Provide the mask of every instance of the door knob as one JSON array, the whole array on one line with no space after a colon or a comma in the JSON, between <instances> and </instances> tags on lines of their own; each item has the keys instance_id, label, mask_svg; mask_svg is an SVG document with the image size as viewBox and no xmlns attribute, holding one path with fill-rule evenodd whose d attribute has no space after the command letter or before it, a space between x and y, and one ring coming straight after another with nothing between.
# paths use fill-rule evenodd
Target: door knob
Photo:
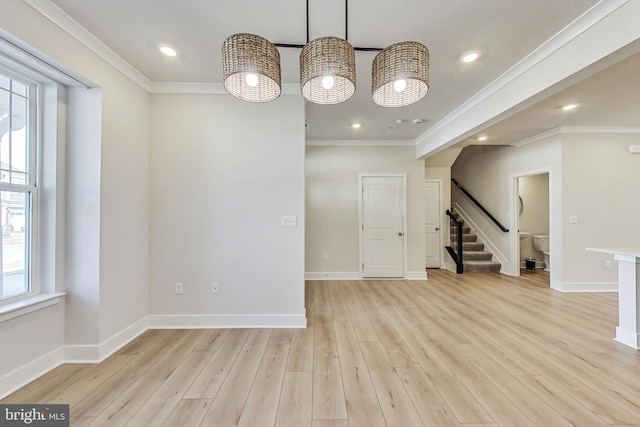
<instances>
[{"instance_id":1,"label":"door knob","mask_svg":"<svg viewBox=\"0 0 640 427\"><path fill-rule=\"evenodd\" d=\"M399 231L398 236L402 236L405 234L401 232L400 233Z\"/></svg>"},{"instance_id":2,"label":"door knob","mask_svg":"<svg viewBox=\"0 0 640 427\"><path fill-rule=\"evenodd\" d=\"M436 226L435 231L439 231L439 228L437 227Z\"/></svg>"}]
</instances>

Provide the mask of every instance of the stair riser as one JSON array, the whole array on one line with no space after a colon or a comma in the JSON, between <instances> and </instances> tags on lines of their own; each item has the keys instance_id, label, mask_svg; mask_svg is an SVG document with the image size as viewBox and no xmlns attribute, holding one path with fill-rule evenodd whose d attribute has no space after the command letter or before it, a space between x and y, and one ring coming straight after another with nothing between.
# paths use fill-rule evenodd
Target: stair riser
<instances>
[{"instance_id":1,"label":"stair riser","mask_svg":"<svg viewBox=\"0 0 640 427\"><path fill-rule=\"evenodd\" d=\"M488 252L480 252L476 253L470 252L463 252L463 259L467 261L491 261L492 259L492 254Z\"/></svg>"},{"instance_id":2,"label":"stair riser","mask_svg":"<svg viewBox=\"0 0 640 427\"><path fill-rule=\"evenodd\" d=\"M499 263L487 265L469 265L466 263L464 263L464 273L499 273L501 267Z\"/></svg>"},{"instance_id":3,"label":"stair riser","mask_svg":"<svg viewBox=\"0 0 640 427\"><path fill-rule=\"evenodd\" d=\"M479 242L463 242L463 252L466 251L483 251L484 249L484 244Z\"/></svg>"}]
</instances>

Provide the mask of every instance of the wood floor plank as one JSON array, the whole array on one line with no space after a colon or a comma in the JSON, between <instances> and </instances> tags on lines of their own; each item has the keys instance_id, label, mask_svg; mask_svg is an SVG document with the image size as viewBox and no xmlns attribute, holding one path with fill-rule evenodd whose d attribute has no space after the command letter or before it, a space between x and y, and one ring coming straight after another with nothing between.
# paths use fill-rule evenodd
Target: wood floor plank
<instances>
[{"instance_id":1,"label":"wood floor plank","mask_svg":"<svg viewBox=\"0 0 640 427\"><path fill-rule=\"evenodd\" d=\"M350 427L349 422L346 420L314 420L312 424L312 427Z\"/></svg>"},{"instance_id":2,"label":"wood floor plank","mask_svg":"<svg viewBox=\"0 0 640 427\"><path fill-rule=\"evenodd\" d=\"M208 331L206 336L196 348L195 351L216 351L222 344L231 330L229 329L215 329Z\"/></svg>"},{"instance_id":3,"label":"wood floor plank","mask_svg":"<svg viewBox=\"0 0 640 427\"><path fill-rule=\"evenodd\" d=\"M608 381L581 365L578 359L571 354L560 354L552 343L550 344L546 334L535 335L535 342L531 342L531 335L528 340L522 339L523 347L528 349L530 353L547 362L546 366L537 369L544 375L549 371L554 372L550 376L554 378L554 382L565 384L577 390L574 394L582 403L611 424L628 423L636 423L640 422L638 411L640 410L640 397L614 383ZM502 323L505 330L511 329L512 334L518 335L518 331Z\"/></svg>"},{"instance_id":4,"label":"wood floor plank","mask_svg":"<svg viewBox=\"0 0 640 427\"><path fill-rule=\"evenodd\" d=\"M409 426L423 426L422 421L415 408L412 401L386 352L380 342L362 342L360 345L369 370L382 411L386 420L388 425Z\"/></svg>"},{"instance_id":5,"label":"wood floor plank","mask_svg":"<svg viewBox=\"0 0 640 427\"><path fill-rule=\"evenodd\" d=\"M542 399L546 401L551 405L558 409L558 412L571 423L576 426L593 426L593 427L610 425L598 416L554 384L543 377L539 376L523 376L518 379Z\"/></svg>"},{"instance_id":6,"label":"wood floor plank","mask_svg":"<svg viewBox=\"0 0 640 427\"><path fill-rule=\"evenodd\" d=\"M70 417L69 422L70 420L70 425L74 427L84 427L88 426L92 423L95 418L93 417Z\"/></svg>"},{"instance_id":7,"label":"wood floor plank","mask_svg":"<svg viewBox=\"0 0 640 427\"><path fill-rule=\"evenodd\" d=\"M284 328L280 329L274 329L271 334L270 341L269 339L269 344L290 344L291 342L294 329L288 328Z\"/></svg>"},{"instance_id":8,"label":"wood floor plank","mask_svg":"<svg viewBox=\"0 0 640 427\"><path fill-rule=\"evenodd\" d=\"M455 347L480 371L510 400L536 425L543 426L572 427L573 424L560 414L554 410L535 394L525 387L517 377L511 374L502 367L497 361L493 360L474 345L460 345Z\"/></svg>"},{"instance_id":9,"label":"wood floor plank","mask_svg":"<svg viewBox=\"0 0 640 427\"><path fill-rule=\"evenodd\" d=\"M184 395L184 399L198 399L215 398L218 392L240 352L245 344L251 332L251 329L235 329L229 333L218 349Z\"/></svg>"},{"instance_id":10,"label":"wood floor plank","mask_svg":"<svg viewBox=\"0 0 640 427\"><path fill-rule=\"evenodd\" d=\"M416 408L417 411L422 421L425 426L458 427L461 425L432 382L421 368L395 368Z\"/></svg>"},{"instance_id":11,"label":"wood floor plank","mask_svg":"<svg viewBox=\"0 0 640 427\"><path fill-rule=\"evenodd\" d=\"M149 348L157 347L157 342L172 334L170 330L154 329L150 329L139 335L136 339L129 342L115 353L117 355L139 355L149 350Z\"/></svg>"},{"instance_id":12,"label":"wood floor plank","mask_svg":"<svg viewBox=\"0 0 640 427\"><path fill-rule=\"evenodd\" d=\"M47 403L58 404L68 404L76 408L81 407L80 402L94 389L99 388L130 363L131 363L136 356L126 355L113 355L99 365L97 365L92 369L87 371L82 377L82 381L77 381L61 390L54 396L49 395ZM83 414L71 411L71 414L75 416L90 415L96 414Z\"/></svg>"},{"instance_id":13,"label":"wood floor plank","mask_svg":"<svg viewBox=\"0 0 640 427\"><path fill-rule=\"evenodd\" d=\"M289 344L269 344L266 348L245 405L237 427L250 427L258 425L270 426L275 424L277 412L278 402L281 394L287 358L289 350Z\"/></svg>"},{"instance_id":14,"label":"wood floor plank","mask_svg":"<svg viewBox=\"0 0 640 427\"><path fill-rule=\"evenodd\" d=\"M326 306L330 306L329 285L327 281L318 281L313 284L312 288L314 291L313 295L314 301L314 305Z\"/></svg>"},{"instance_id":15,"label":"wood floor plank","mask_svg":"<svg viewBox=\"0 0 640 427\"><path fill-rule=\"evenodd\" d=\"M92 424L97 425L110 425L114 426L125 425L147 401L162 385L182 363L206 335L207 330L193 330L184 332L181 340L174 346L160 359L149 368L145 376L137 379L104 410L96 418Z\"/></svg>"},{"instance_id":16,"label":"wood floor plank","mask_svg":"<svg viewBox=\"0 0 640 427\"><path fill-rule=\"evenodd\" d=\"M271 329L252 329L248 338L217 395L202 421L202 425L213 425L221 427L233 427L237 426L254 379L269 340Z\"/></svg>"},{"instance_id":17,"label":"wood floor plank","mask_svg":"<svg viewBox=\"0 0 640 427\"><path fill-rule=\"evenodd\" d=\"M182 399L176 406L166 421L161 425L164 427L177 427L200 426L203 419L210 406L214 399Z\"/></svg>"},{"instance_id":18,"label":"wood floor plank","mask_svg":"<svg viewBox=\"0 0 640 427\"><path fill-rule=\"evenodd\" d=\"M275 427L312 427L312 379L313 377L311 372L286 372L284 378Z\"/></svg>"},{"instance_id":19,"label":"wood floor plank","mask_svg":"<svg viewBox=\"0 0 640 427\"><path fill-rule=\"evenodd\" d=\"M359 299L351 282L349 284L341 289L344 296L344 300L355 330L358 335L360 341L379 341L379 338L366 312Z\"/></svg>"},{"instance_id":20,"label":"wood floor plank","mask_svg":"<svg viewBox=\"0 0 640 427\"><path fill-rule=\"evenodd\" d=\"M58 367L23 387L6 398L0 401L1 404L22 403L49 403L52 398L66 389L96 368L96 365L67 364Z\"/></svg>"},{"instance_id":21,"label":"wood floor plank","mask_svg":"<svg viewBox=\"0 0 640 427\"><path fill-rule=\"evenodd\" d=\"M151 342L135 354L126 356L134 356L135 358L101 384L99 385L82 389L78 389L74 383L73 389L59 395L59 403L69 403L69 399L64 395L70 393L77 393L83 397L81 401L76 404L72 404L70 409L72 416L96 416L104 410L134 382L140 378L158 361L176 346L180 344L187 331L167 330L162 334L158 334L158 339ZM83 378L79 383L88 382L93 380ZM121 356L117 352L115 356Z\"/></svg>"},{"instance_id":22,"label":"wood floor plank","mask_svg":"<svg viewBox=\"0 0 640 427\"><path fill-rule=\"evenodd\" d=\"M469 391L466 386L452 371L419 336L416 330L401 316L390 309L386 315L390 321L411 350L422 368L436 387L456 417L461 423L486 422L491 422L495 421L475 397Z\"/></svg>"},{"instance_id":23,"label":"wood floor plank","mask_svg":"<svg viewBox=\"0 0 640 427\"><path fill-rule=\"evenodd\" d=\"M327 420L340 419L347 419L347 413L339 360L337 349L330 305L316 305L314 316L314 333L313 384L313 419Z\"/></svg>"},{"instance_id":24,"label":"wood floor plank","mask_svg":"<svg viewBox=\"0 0 640 427\"><path fill-rule=\"evenodd\" d=\"M536 426L525 413L480 372L467 363L463 356L455 347L444 344L441 338L434 335L428 336L424 334L422 336L438 356L455 374L465 385L473 395L499 424L510 424L520 426Z\"/></svg>"},{"instance_id":25,"label":"wood floor plank","mask_svg":"<svg viewBox=\"0 0 640 427\"><path fill-rule=\"evenodd\" d=\"M158 426L163 424L178 404L193 381L213 355L214 351L209 351L197 350L197 346L162 384L156 391L144 404L126 425L129 427L139 427Z\"/></svg>"},{"instance_id":26,"label":"wood floor plank","mask_svg":"<svg viewBox=\"0 0 640 427\"><path fill-rule=\"evenodd\" d=\"M348 282L344 281L332 281L328 283L329 302L331 306L333 320L341 322L351 321L351 319L342 289L348 285Z\"/></svg>"},{"instance_id":27,"label":"wood floor plank","mask_svg":"<svg viewBox=\"0 0 640 427\"><path fill-rule=\"evenodd\" d=\"M307 307L307 328L294 329L291 341L291 345L286 368L287 372L311 372L313 368L313 354L314 326L313 322L314 304Z\"/></svg>"},{"instance_id":28,"label":"wood floor plank","mask_svg":"<svg viewBox=\"0 0 640 427\"><path fill-rule=\"evenodd\" d=\"M347 410L350 427L382 427L386 426L384 418L369 372L368 368L360 347L357 334L351 322L334 322L336 340L341 366L342 379L347 406Z\"/></svg>"}]
</instances>

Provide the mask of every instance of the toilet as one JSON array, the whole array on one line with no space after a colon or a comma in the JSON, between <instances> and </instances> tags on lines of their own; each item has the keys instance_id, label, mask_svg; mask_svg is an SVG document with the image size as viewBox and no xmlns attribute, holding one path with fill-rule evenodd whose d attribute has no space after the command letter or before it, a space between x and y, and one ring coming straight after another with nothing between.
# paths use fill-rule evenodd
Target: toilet
<instances>
[{"instance_id":1,"label":"toilet","mask_svg":"<svg viewBox=\"0 0 640 427\"><path fill-rule=\"evenodd\" d=\"M534 248L543 253L544 257L544 264L545 266L544 271L550 271L550 262L549 253L550 249L549 244L549 235L533 235L533 242Z\"/></svg>"}]
</instances>

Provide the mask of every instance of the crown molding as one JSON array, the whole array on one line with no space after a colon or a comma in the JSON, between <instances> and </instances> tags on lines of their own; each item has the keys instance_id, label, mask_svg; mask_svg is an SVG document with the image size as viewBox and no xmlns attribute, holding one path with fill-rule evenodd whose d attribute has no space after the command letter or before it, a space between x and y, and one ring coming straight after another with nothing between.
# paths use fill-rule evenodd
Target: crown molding
<instances>
[{"instance_id":1,"label":"crown molding","mask_svg":"<svg viewBox=\"0 0 640 427\"><path fill-rule=\"evenodd\" d=\"M414 146L413 140L318 140L310 139L305 141L307 146L396 146Z\"/></svg>"},{"instance_id":2,"label":"crown molding","mask_svg":"<svg viewBox=\"0 0 640 427\"><path fill-rule=\"evenodd\" d=\"M600 22L605 18L631 1L629 0L602 0L573 21L500 76L485 87L423 133L414 140L415 146L426 145L444 144L457 142L449 138L445 141L436 141L438 134L449 127L457 126L455 122L471 111L480 107L492 97L498 94L517 79L522 77L527 73L555 54L564 47ZM440 147L430 146L423 154L427 154Z\"/></svg>"},{"instance_id":3,"label":"crown molding","mask_svg":"<svg viewBox=\"0 0 640 427\"><path fill-rule=\"evenodd\" d=\"M640 127L626 126L561 126L520 141L510 144L511 146L520 147L545 140L551 137L564 134L636 134L640 133Z\"/></svg>"},{"instance_id":4,"label":"crown molding","mask_svg":"<svg viewBox=\"0 0 640 427\"><path fill-rule=\"evenodd\" d=\"M49 0L23 0L29 5L76 40L93 52L145 90L150 91L151 85L151 81L139 71L127 62L91 33L76 21Z\"/></svg>"}]
</instances>

